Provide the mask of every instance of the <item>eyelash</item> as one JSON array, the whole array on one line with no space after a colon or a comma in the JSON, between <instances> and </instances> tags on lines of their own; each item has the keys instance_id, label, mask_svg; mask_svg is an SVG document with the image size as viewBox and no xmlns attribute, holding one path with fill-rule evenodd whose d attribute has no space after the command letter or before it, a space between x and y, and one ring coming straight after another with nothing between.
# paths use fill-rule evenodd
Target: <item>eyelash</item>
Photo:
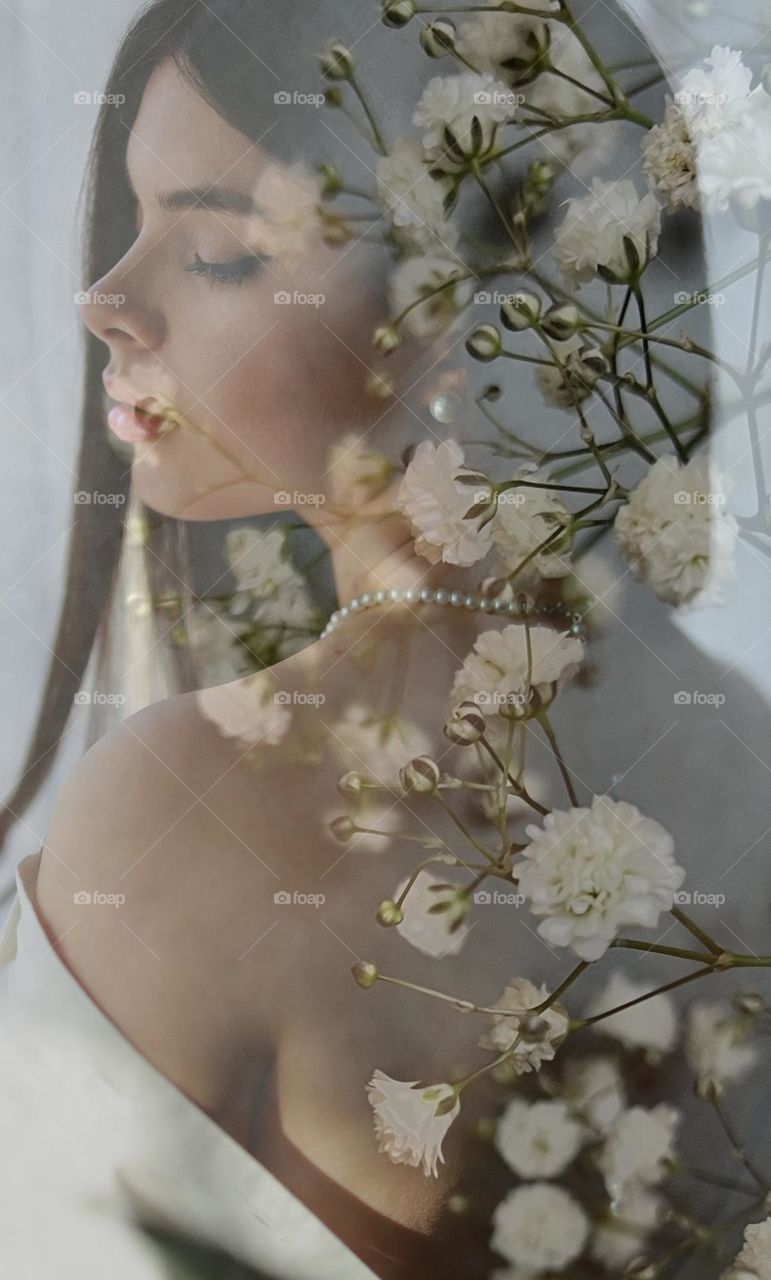
<instances>
[{"instance_id":1,"label":"eyelash","mask_svg":"<svg viewBox=\"0 0 771 1280\"><path fill-rule=\"evenodd\" d=\"M231 284L240 285L257 274L261 267L263 260L255 255L248 255L231 262L218 263L205 261L196 253L194 261L186 270L194 274L206 277L216 284Z\"/></svg>"}]
</instances>

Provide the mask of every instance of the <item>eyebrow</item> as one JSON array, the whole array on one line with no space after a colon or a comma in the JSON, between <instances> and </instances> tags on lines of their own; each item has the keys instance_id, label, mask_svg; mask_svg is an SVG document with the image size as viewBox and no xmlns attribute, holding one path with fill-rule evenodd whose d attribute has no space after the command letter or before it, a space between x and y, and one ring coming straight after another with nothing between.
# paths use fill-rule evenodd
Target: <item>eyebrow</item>
<instances>
[{"instance_id":1,"label":"eyebrow","mask_svg":"<svg viewBox=\"0 0 771 1280\"><path fill-rule=\"evenodd\" d=\"M156 204L164 210L177 211L188 209L197 209L242 215L256 214L257 209L252 196L247 192L233 188L215 185L210 187L186 188L166 193L160 193L156 199Z\"/></svg>"}]
</instances>

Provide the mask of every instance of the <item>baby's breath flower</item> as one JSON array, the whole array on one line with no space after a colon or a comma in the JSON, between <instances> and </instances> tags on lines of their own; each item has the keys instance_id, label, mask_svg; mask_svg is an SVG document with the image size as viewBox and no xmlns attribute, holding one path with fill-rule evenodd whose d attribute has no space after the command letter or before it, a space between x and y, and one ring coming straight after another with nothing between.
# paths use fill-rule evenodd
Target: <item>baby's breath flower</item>
<instances>
[{"instance_id":1,"label":"baby's breath flower","mask_svg":"<svg viewBox=\"0 0 771 1280\"><path fill-rule=\"evenodd\" d=\"M526 1179L548 1179L559 1176L573 1160L581 1146L585 1131L569 1114L566 1103L558 1101L539 1101L532 1104L515 1098L508 1105L497 1126L495 1142L498 1150L511 1169L520 1177Z\"/></svg>"},{"instance_id":2,"label":"baby's breath flower","mask_svg":"<svg viewBox=\"0 0 771 1280\"><path fill-rule=\"evenodd\" d=\"M438 1161L443 1161L442 1148L444 1137L460 1110L460 1100L456 1090L447 1083L425 1086L415 1082L401 1082L376 1069L368 1087L368 1099L374 1111L375 1130L380 1150L394 1163L422 1169L426 1177L438 1175Z\"/></svg>"},{"instance_id":3,"label":"baby's breath flower","mask_svg":"<svg viewBox=\"0 0 771 1280\"><path fill-rule=\"evenodd\" d=\"M540 1182L517 1188L507 1196L494 1213L494 1231L491 1241L492 1247L505 1258L523 1268L538 1274L544 1271L561 1271L581 1253L587 1238L589 1225L586 1215L574 1197L562 1188Z\"/></svg>"},{"instance_id":4,"label":"baby's breath flower","mask_svg":"<svg viewBox=\"0 0 771 1280\"><path fill-rule=\"evenodd\" d=\"M657 251L661 224L661 208L655 196L650 192L641 197L630 179L606 182L594 177L590 195L569 200L566 214L556 233L554 256L566 279L573 288L598 276L612 282L630 282L636 279Z\"/></svg>"},{"instance_id":5,"label":"baby's breath flower","mask_svg":"<svg viewBox=\"0 0 771 1280\"><path fill-rule=\"evenodd\" d=\"M630 1108L621 1115L610 1130L599 1158L599 1167L604 1176L610 1199L615 1203L635 1188L656 1185L666 1176L668 1162L673 1158L675 1135L681 1119L679 1112L666 1104L661 1104L650 1110L637 1106Z\"/></svg>"},{"instance_id":6,"label":"baby's breath flower","mask_svg":"<svg viewBox=\"0 0 771 1280\"><path fill-rule=\"evenodd\" d=\"M480 1047L501 1053L511 1050L507 1064L513 1074L518 1075L538 1070L544 1062L553 1060L558 1046L564 1039L568 1030L568 1017L562 1006L555 1002L538 1015L532 1012L549 996L545 985L538 988L526 978L513 978L493 1007L501 1010L501 1014L493 1017L492 1027L479 1039Z\"/></svg>"}]
</instances>

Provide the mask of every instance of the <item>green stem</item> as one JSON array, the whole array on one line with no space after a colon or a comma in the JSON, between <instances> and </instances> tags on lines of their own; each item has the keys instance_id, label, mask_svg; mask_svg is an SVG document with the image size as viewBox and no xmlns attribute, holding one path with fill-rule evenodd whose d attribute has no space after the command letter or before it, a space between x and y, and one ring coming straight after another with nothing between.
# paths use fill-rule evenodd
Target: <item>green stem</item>
<instances>
[{"instance_id":1,"label":"green stem","mask_svg":"<svg viewBox=\"0 0 771 1280\"><path fill-rule=\"evenodd\" d=\"M556 761L565 785L571 804L575 807L580 807L572 779L559 747L557 739L546 712L542 711L537 718L546 736Z\"/></svg>"},{"instance_id":2,"label":"green stem","mask_svg":"<svg viewBox=\"0 0 771 1280\"><path fill-rule=\"evenodd\" d=\"M639 996L603 1013L584 1019L576 1020L572 1025L573 1030L583 1029L644 1002L654 997L668 992L709 974L716 972L715 966L710 966L698 969L683 977L668 983L643 996Z\"/></svg>"},{"instance_id":3,"label":"green stem","mask_svg":"<svg viewBox=\"0 0 771 1280\"><path fill-rule=\"evenodd\" d=\"M724 953L724 949L704 930L685 913L679 907L673 906L671 910L672 916L681 924L714 955L719 956Z\"/></svg>"}]
</instances>

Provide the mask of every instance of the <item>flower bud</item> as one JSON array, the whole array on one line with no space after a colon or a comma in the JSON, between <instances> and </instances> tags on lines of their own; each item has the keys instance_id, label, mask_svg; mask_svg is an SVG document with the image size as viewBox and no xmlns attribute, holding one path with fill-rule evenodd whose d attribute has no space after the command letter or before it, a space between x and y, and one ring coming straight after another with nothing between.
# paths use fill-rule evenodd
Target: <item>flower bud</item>
<instances>
[{"instance_id":1,"label":"flower bud","mask_svg":"<svg viewBox=\"0 0 771 1280\"><path fill-rule=\"evenodd\" d=\"M341 794L352 797L358 797L362 792L364 781L362 775L355 771L350 771L340 777L337 787Z\"/></svg>"},{"instance_id":2,"label":"flower bud","mask_svg":"<svg viewBox=\"0 0 771 1280\"><path fill-rule=\"evenodd\" d=\"M340 89L334 85L325 90L324 97L324 105L331 108L340 108L343 104L343 97Z\"/></svg>"},{"instance_id":3,"label":"flower bud","mask_svg":"<svg viewBox=\"0 0 771 1280\"><path fill-rule=\"evenodd\" d=\"M582 347L579 354L582 365L597 377L607 375L610 371L610 362L599 347Z\"/></svg>"},{"instance_id":4,"label":"flower bud","mask_svg":"<svg viewBox=\"0 0 771 1280\"><path fill-rule=\"evenodd\" d=\"M550 308L544 315L541 321L541 326L546 335L557 341L564 341L585 328L585 320L579 308L574 303L565 303Z\"/></svg>"},{"instance_id":5,"label":"flower bud","mask_svg":"<svg viewBox=\"0 0 771 1280\"><path fill-rule=\"evenodd\" d=\"M449 721L444 725L444 733L453 742L458 745L469 745L478 741L485 731L486 725L484 714L474 702L466 701L457 706L452 713Z\"/></svg>"},{"instance_id":6,"label":"flower bud","mask_svg":"<svg viewBox=\"0 0 771 1280\"><path fill-rule=\"evenodd\" d=\"M384 400L391 399L396 393L396 386L395 381L392 375L382 375L372 371L368 373L365 382L365 393L376 399Z\"/></svg>"},{"instance_id":7,"label":"flower bud","mask_svg":"<svg viewBox=\"0 0 771 1280\"><path fill-rule=\"evenodd\" d=\"M377 327L373 337L373 343L377 350L386 355L398 348L401 344L401 338L397 329L395 326L386 324Z\"/></svg>"},{"instance_id":8,"label":"flower bud","mask_svg":"<svg viewBox=\"0 0 771 1280\"><path fill-rule=\"evenodd\" d=\"M431 57L440 58L445 56L454 49L456 32L455 24L445 19L440 19L423 27L420 34L420 42L425 52Z\"/></svg>"},{"instance_id":9,"label":"flower bud","mask_svg":"<svg viewBox=\"0 0 771 1280\"><path fill-rule=\"evenodd\" d=\"M354 69L354 60L351 51L341 43L335 42L328 47L319 57L320 66L324 77L335 80L347 80L352 77Z\"/></svg>"},{"instance_id":10,"label":"flower bud","mask_svg":"<svg viewBox=\"0 0 771 1280\"><path fill-rule=\"evenodd\" d=\"M478 360L485 362L493 360L500 356L502 349L502 345L500 332L495 326L487 324L476 328L466 342L466 349L471 356Z\"/></svg>"},{"instance_id":11,"label":"flower bud","mask_svg":"<svg viewBox=\"0 0 771 1280\"><path fill-rule=\"evenodd\" d=\"M740 1011L748 1016L753 1017L757 1016L766 1010L766 1002L763 996L759 992L753 991L743 991L736 994L734 998L734 1003Z\"/></svg>"},{"instance_id":12,"label":"flower bud","mask_svg":"<svg viewBox=\"0 0 771 1280\"><path fill-rule=\"evenodd\" d=\"M391 927L401 924L404 918L404 911L392 900L385 900L379 904L376 916L378 923L385 927Z\"/></svg>"},{"instance_id":13,"label":"flower bud","mask_svg":"<svg viewBox=\"0 0 771 1280\"><path fill-rule=\"evenodd\" d=\"M356 981L362 988L367 989L371 988L375 983L379 976L378 969L374 963L361 961L351 967L351 971Z\"/></svg>"},{"instance_id":14,"label":"flower bud","mask_svg":"<svg viewBox=\"0 0 771 1280\"><path fill-rule=\"evenodd\" d=\"M400 770L399 776L401 784L405 791L420 793L430 793L436 790L441 776L438 765L428 756L419 756L412 760Z\"/></svg>"},{"instance_id":15,"label":"flower bud","mask_svg":"<svg viewBox=\"0 0 771 1280\"><path fill-rule=\"evenodd\" d=\"M521 331L530 328L539 320L542 308L540 300L536 295L528 292L518 292L501 305L500 312L500 319L504 326L513 331Z\"/></svg>"},{"instance_id":16,"label":"flower bud","mask_svg":"<svg viewBox=\"0 0 771 1280\"><path fill-rule=\"evenodd\" d=\"M382 20L386 25L396 28L400 28L406 25L415 15L416 9L414 0L383 0L383 9Z\"/></svg>"},{"instance_id":17,"label":"flower bud","mask_svg":"<svg viewBox=\"0 0 771 1280\"><path fill-rule=\"evenodd\" d=\"M322 197L328 199L337 196L341 190L343 185L343 178L337 166L329 163L319 165L317 172L320 180L320 185Z\"/></svg>"},{"instance_id":18,"label":"flower bud","mask_svg":"<svg viewBox=\"0 0 771 1280\"><path fill-rule=\"evenodd\" d=\"M355 834L357 829L356 825L350 817L345 815L342 815L330 822L329 829L333 836L342 842L349 840Z\"/></svg>"}]
</instances>

